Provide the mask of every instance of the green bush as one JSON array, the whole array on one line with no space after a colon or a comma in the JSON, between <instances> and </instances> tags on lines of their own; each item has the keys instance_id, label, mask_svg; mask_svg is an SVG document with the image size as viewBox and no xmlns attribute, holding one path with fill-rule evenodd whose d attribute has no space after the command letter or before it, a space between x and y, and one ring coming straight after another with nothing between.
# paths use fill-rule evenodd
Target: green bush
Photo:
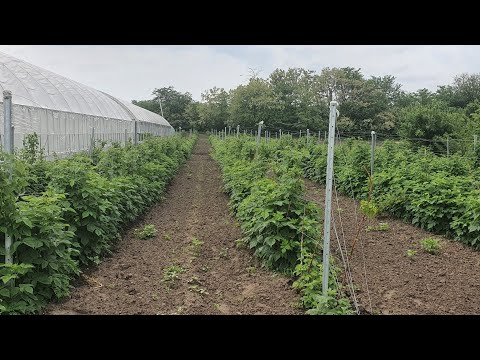
<instances>
[{"instance_id":1,"label":"green bush","mask_svg":"<svg viewBox=\"0 0 480 360\"><path fill-rule=\"evenodd\" d=\"M29 150L22 154L23 159L14 160L1 152L0 157L0 256L5 254L3 233L8 233L13 239L12 247L15 265L0 264L0 313L17 314L34 313L50 300L68 295L71 281L80 272L79 265L99 264L103 255L109 252L120 231L162 196L167 184L191 151L196 140L196 136L189 138L174 137L165 138L147 137L144 142L136 147L129 145L123 149L116 145L106 148L104 142L96 147L91 159L84 153L76 154L69 158L48 162L34 154L35 146L33 140ZM13 182L9 180L8 167L13 160Z\"/></svg>"}]
</instances>

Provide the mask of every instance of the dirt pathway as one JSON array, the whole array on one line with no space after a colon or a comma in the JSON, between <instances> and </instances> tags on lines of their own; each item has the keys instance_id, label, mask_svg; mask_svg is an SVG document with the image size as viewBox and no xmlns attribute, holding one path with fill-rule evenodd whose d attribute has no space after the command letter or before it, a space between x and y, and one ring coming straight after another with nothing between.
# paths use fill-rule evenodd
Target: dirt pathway
<instances>
[{"instance_id":1,"label":"dirt pathway","mask_svg":"<svg viewBox=\"0 0 480 360\"><path fill-rule=\"evenodd\" d=\"M219 167L209 155L211 147L206 136L200 136L191 157L178 173L167 191L165 200L152 208L135 227L142 227L146 224L155 224L159 234L151 240L139 240L133 236L133 229L127 232L112 257L105 259L72 293L70 297L60 304L51 304L46 310L46 314L303 314L296 306L299 297L291 286L291 280L261 268L249 250L237 248L235 241L242 236L238 225L228 212L228 197L222 191L222 181Z\"/></svg>"},{"instance_id":2,"label":"dirt pathway","mask_svg":"<svg viewBox=\"0 0 480 360\"><path fill-rule=\"evenodd\" d=\"M414 226L392 218L383 216L365 223L359 240L355 246L351 262L354 284L359 287L357 294L361 308L370 311L370 296L373 313L392 314L480 314L480 253L460 243L433 235ZM346 242L349 249L357 231L355 212L355 202L350 198L338 195L339 204L338 208L334 197L332 204L333 213L340 239L342 239L340 220L341 215ZM440 240L442 250L440 255L431 255L422 250L420 243L422 239L432 236ZM322 186L307 180L305 182L309 199L314 199L324 208L324 190ZM365 231L367 226L378 227L381 222L388 223L389 231ZM417 251L415 255L407 257L407 250ZM337 241L332 230L332 247ZM368 296L364 273L366 272L369 292ZM365 260L363 262L362 247Z\"/></svg>"}]
</instances>

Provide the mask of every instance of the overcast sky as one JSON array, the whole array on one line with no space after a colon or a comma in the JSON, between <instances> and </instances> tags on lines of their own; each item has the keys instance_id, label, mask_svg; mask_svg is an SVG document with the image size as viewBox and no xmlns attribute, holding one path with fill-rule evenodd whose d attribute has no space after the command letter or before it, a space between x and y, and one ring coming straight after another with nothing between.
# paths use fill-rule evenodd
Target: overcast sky
<instances>
[{"instance_id":1,"label":"overcast sky","mask_svg":"<svg viewBox=\"0 0 480 360\"><path fill-rule=\"evenodd\" d=\"M367 77L372 76L394 75L406 91L415 91L421 88L427 88L434 91L440 85L451 83L454 76L463 72L476 73L480 72L480 46L452 45L421 46L417 45L367 45L335 46L331 45L299 46L258 45L172 46L153 45L143 46L90 46L56 45L44 46L36 45L28 46L0 45L0 51L125 100L150 99L152 91L156 88L172 86L180 92L190 92L195 100L200 100L202 92L215 86L228 90L246 82L250 68L261 70L260 77L266 77L276 68L300 67L317 71L325 67L344 67L349 66L362 69L362 73Z\"/></svg>"}]
</instances>

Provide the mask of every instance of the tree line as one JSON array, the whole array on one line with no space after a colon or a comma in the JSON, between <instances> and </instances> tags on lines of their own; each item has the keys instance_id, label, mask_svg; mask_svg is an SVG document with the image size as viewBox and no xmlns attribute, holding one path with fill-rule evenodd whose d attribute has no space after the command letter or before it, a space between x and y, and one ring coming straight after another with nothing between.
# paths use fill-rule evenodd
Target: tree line
<instances>
[{"instance_id":1,"label":"tree line","mask_svg":"<svg viewBox=\"0 0 480 360\"><path fill-rule=\"evenodd\" d=\"M221 129L227 126L234 128L239 125L241 129L252 129L263 119L267 129L287 131L296 131L308 129L325 132L328 128L329 102L333 99L338 100L340 116L337 125L339 131L355 135L368 134L372 129L386 136L421 139L427 145L434 140L457 139L469 139L480 132L480 74L461 74L455 77L452 84L439 86L435 92L424 89L407 93L392 75L365 77L360 70L352 67L334 68L327 67L318 72L301 68L276 69L265 79L252 72L247 83L229 91L216 87L202 92L201 101L194 101L190 93L181 93L171 86L153 90L153 99L131 102L154 112L161 114L159 98L162 104L164 117L176 128L200 130Z\"/></svg>"}]
</instances>

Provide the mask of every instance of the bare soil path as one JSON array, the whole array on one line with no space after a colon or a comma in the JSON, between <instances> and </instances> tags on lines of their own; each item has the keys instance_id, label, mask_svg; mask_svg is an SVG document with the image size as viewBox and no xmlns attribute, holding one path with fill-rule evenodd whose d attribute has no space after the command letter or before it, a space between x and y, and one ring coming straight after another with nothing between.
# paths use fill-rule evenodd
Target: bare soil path
<instances>
[{"instance_id":1,"label":"bare soil path","mask_svg":"<svg viewBox=\"0 0 480 360\"><path fill-rule=\"evenodd\" d=\"M134 227L142 227L147 224L154 224L158 231L157 237L149 240L138 240L133 234L133 228L127 232L112 256L106 259L95 269L87 273L83 281L79 280L70 297L58 304L52 304L46 309L45 314L303 314L296 306L300 297L291 286L291 279L261 268L249 250L236 247L235 240L241 238L241 230L228 210L228 196L223 193L220 168L209 154L211 147L206 136L200 136L192 155L169 186L165 200L153 207Z\"/></svg>"},{"instance_id":2,"label":"bare soil path","mask_svg":"<svg viewBox=\"0 0 480 360\"><path fill-rule=\"evenodd\" d=\"M458 242L434 235L419 228L390 217L382 216L365 223L355 246L351 262L354 284L360 288L357 294L361 308L369 312L384 314L480 314L480 253ZM332 203L333 214L340 240L342 240L340 218L341 217L347 246L349 250L357 232L357 218L355 214L355 200L338 194L338 207L334 196ZM325 200L324 187L305 179L308 198L316 201L323 209ZM421 249L420 240L431 236L440 240L442 250L439 255L432 255ZM381 222L389 224L389 231L364 231L369 226L377 228ZM337 241L332 229L332 247L338 250ZM407 250L417 251L415 255L407 257ZM360 220L359 208L357 204L357 215Z\"/></svg>"}]
</instances>

